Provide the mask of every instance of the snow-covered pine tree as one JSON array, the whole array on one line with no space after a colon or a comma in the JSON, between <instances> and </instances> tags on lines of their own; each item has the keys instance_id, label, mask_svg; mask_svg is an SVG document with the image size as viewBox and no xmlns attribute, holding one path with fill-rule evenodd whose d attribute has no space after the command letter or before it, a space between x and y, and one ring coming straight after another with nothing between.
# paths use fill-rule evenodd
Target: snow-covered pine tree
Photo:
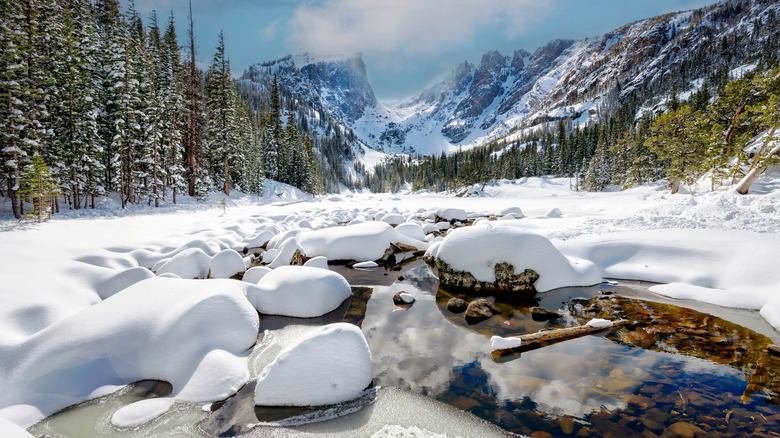
<instances>
[{"instance_id":1,"label":"snow-covered pine tree","mask_svg":"<svg viewBox=\"0 0 780 438\"><path fill-rule=\"evenodd\" d=\"M194 28L194 22L192 16L192 5L189 1L189 13L188 46L189 58L185 66L185 133L184 137L186 170L188 183L188 192L190 196L197 196L200 200L205 197L204 190L208 190L205 178L207 176L204 172L206 167L205 156L203 149L203 119L202 84L201 75L196 64L196 58Z\"/></svg>"},{"instance_id":2,"label":"snow-covered pine tree","mask_svg":"<svg viewBox=\"0 0 780 438\"><path fill-rule=\"evenodd\" d=\"M236 123L236 104L233 86L230 76L229 62L225 56L224 35L220 32L216 51L206 77L205 92L206 110L206 135L211 166L210 171L213 178L219 185L224 194L229 195L231 185L235 185L235 179L231 178L231 174L241 167L243 153L240 147Z\"/></svg>"},{"instance_id":3,"label":"snow-covered pine tree","mask_svg":"<svg viewBox=\"0 0 780 438\"><path fill-rule=\"evenodd\" d=\"M105 194L103 182L104 172L101 157L103 151L98 140L96 99L99 80L96 55L98 43L91 6L87 0L73 0L63 10L61 44L53 65L56 84L51 111L53 131L52 151L48 155L54 159L55 168L54 173L58 176L71 208L78 209L90 205L94 207L95 197Z\"/></svg>"},{"instance_id":4,"label":"snow-covered pine tree","mask_svg":"<svg viewBox=\"0 0 780 438\"><path fill-rule=\"evenodd\" d=\"M281 114L281 103L279 93L277 78L274 77L271 88L270 105L270 109L268 113L263 135L264 159L264 165L266 174L266 178L281 181L283 177L281 150L282 127Z\"/></svg>"},{"instance_id":5,"label":"snow-covered pine tree","mask_svg":"<svg viewBox=\"0 0 780 438\"><path fill-rule=\"evenodd\" d=\"M183 151L184 107L184 93L183 75L180 56L180 50L177 40L173 13L171 13L166 30L163 36L161 59L162 68L158 79L164 102L164 109L161 121L161 129L164 166L166 170L166 186L171 190L173 203L177 202L177 194L185 192L187 187L187 183L185 175ZM164 191L163 195L164 199L166 195Z\"/></svg>"}]
</instances>

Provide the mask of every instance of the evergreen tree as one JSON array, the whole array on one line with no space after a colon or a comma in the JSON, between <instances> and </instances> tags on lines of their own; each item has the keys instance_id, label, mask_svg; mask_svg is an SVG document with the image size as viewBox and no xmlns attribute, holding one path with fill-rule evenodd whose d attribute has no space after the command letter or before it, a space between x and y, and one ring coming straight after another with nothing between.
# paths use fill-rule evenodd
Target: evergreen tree
<instances>
[{"instance_id":1,"label":"evergreen tree","mask_svg":"<svg viewBox=\"0 0 780 438\"><path fill-rule=\"evenodd\" d=\"M676 195L682 182L691 186L703 171L705 164L705 149L707 144L702 137L701 132L695 129L691 119L693 115L691 107L683 104L678 110L659 115L650 127L649 136L645 142L646 146L663 160L667 160L669 164L666 168L666 176L671 179L671 193Z\"/></svg>"},{"instance_id":2,"label":"evergreen tree","mask_svg":"<svg viewBox=\"0 0 780 438\"><path fill-rule=\"evenodd\" d=\"M231 184L231 170L235 173L240 167L239 163L243 160L243 154L237 129L236 118L236 102L232 83L230 77L229 61L225 58L224 35L220 31L218 46L210 68L206 76L206 115L207 149L210 155L211 173L214 179L221 182L220 186L224 194L229 195ZM232 178L234 186L237 178Z\"/></svg>"},{"instance_id":3,"label":"evergreen tree","mask_svg":"<svg viewBox=\"0 0 780 438\"><path fill-rule=\"evenodd\" d=\"M31 201L34 209L27 213L27 217L36 219L38 223L50 219L54 207L56 198L59 193L59 186L40 155L35 154L31 161L21 180L21 185L20 196Z\"/></svg>"},{"instance_id":4,"label":"evergreen tree","mask_svg":"<svg viewBox=\"0 0 780 438\"><path fill-rule=\"evenodd\" d=\"M177 194L186 191L187 183L185 176L183 146L183 135L185 107L184 102L184 87L182 81L182 68L174 21L173 13L170 14L166 31L163 36L161 51L161 68L158 76L159 86L163 101L163 112L161 120L161 144L166 180L165 185L172 191L172 202L177 203ZM164 191L163 197L167 196Z\"/></svg>"}]
</instances>

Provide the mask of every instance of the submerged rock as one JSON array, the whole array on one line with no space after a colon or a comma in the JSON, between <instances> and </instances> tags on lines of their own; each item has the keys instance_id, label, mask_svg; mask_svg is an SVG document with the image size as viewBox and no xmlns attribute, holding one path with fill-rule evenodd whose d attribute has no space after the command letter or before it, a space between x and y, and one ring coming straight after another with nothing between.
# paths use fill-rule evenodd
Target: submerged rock
<instances>
[{"instance_id":1,"label":"submerged rock","mask_svg":"<svg viewBox=\"0 0 780 438\"><path fill-rule=\"evenodd\" d=\"M552 311L537 306L530 309L531 315L533 320L538 321L546 321L562 317L563 316L560 312Z\"/></svg>"},{"instance_id":2,"label":"submerged rock","mask_svg":"<svg viewBox=\"0 0 780 438\"><path fill-rule=\"evenodd\" d=\"M486 299L482 298L479 298L469 303L465 311L465 318L469 324L475 324L490 318L495 315L500 314L500 310Z\"/></svg>"}]
</instances>

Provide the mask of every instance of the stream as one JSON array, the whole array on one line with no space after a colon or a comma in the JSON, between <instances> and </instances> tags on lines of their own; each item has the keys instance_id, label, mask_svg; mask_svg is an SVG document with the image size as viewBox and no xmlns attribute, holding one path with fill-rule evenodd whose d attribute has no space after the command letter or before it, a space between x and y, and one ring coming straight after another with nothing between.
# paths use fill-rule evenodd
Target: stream
<instances>
[{"instance_id":1,"label":"stream","mask_svg":"<svg viewBox=\"0 0 780 438\"><path fill-rule=\"evenodd\" d=\"M343 320L361 326L371 349L375 375L373 386L362 399L347 405L314 409L260 409L253 406L253 382L229 400L208 406L176 404L168 413L134 430L121 430L110 425L110 415L120 407L144 398L165 395L166 385L143 382L55 414L30 428L32 435L58 437L105 436L379 436L497 436L517 434L540 436L626 436L637 435L778 436L780 425L780 358L766 353L765 346L777 341L777 334L757 313L686 302L683 308L646 290L649 285L636 282L609 282L592 287L564 288L542 293L530 302L493 301L501 313L477 324L467 324L462 314L451 313L446 306L450 297L474 298L439 288L438 280L421 260L411 260L399 270L359 270L331 265L353 285L353 297L324 317L306 320L261 315L261 330L248 362L253 378L287 345L320 325ZM528 351L491 352L489 338L494 335L509 336L580 323L587 317L613 317L618 316L643 323L579 338ZM529 311L532 305L562 311L565 316L549 322L533 320ZM392 297L403 290L417 298L411 306L395 306Z\"/></svg>"}]
</instances>

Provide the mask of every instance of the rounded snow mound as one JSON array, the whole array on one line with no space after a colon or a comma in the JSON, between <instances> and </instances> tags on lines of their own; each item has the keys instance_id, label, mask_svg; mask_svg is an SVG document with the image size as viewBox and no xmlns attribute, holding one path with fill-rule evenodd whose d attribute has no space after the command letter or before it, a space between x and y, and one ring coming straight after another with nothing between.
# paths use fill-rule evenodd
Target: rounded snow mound
<instances>
[{"instance_id":1,"label":"rounded snow mound","mask_svg":"<svg viewBox=\"0 0 780 438\"><path fill-rule=\"evenodd\" d=\"M0 380L9 384L0 394L0 406L19 413L18 406L30 406L38 415L10 419L18 423L29 424L66 407L93 398L96 390L110 386L124 385L140 380L155 379L167 381L173 386L172 398L186 402L203 402L223 399L235 393L248 379L246 352L256 341L259 328L259 319L256 311L246 300L244 283L227 280L191 280L151 278L137 283L105 300L80 311L17 343L0 345ZM142 409L124 418L127 422L140 421L148 410Z\"/></svg>"},{"instance_id":2,"label":"rounded snow mound","mask_svg":"<svg viewBox=\"0 0 780 438\"><path fill-rule=\"evenodd\" d=\"M260 278L256 287L247 290L247 297L257 310L263 314L305 318L317 317L333 311L352 295L350 286L345 278L336 272L315 267L299 266L282 266L272 270Z\"/></svg>"},{"instance_id":3,"label":"rounded snow mound","mask_svg":"<svg viewBox=\"0 0 780 438\"><path fill-rule=\"evenodd\" d=\"M465 221L468 219L468 215L465 210L456 208L439 208L435 210L435 215L440 218L447 221L457 220L460 221Z\"/></svg>"},{"instance_id":4,"label":"rounded snow mound","mask_svg":"<svg viewBox=\"0 0 780 438\"><path fill-rule=\"evenodd\" d=\"M533 285L538 293L562 287L594 285L602 281L597 267L589 261L564 256L546 237L511 226L482 222L473 226L455 229L443 239L438 247L426 255L445 262L452 270L470 273L478 282L496 283L495 268L498 263L509 263L514 269L514 274L518 275L530 268L540 276Z\"/></svg>"},{"instance_id":5,"label":"rounded snow mound","mask_svg":"<svg viewBox=\"0 0 780 438\"><path fill-rule=\"evenodd\" d=\"M346 323L336 323L321 327L305 338L283 350L276 359L264 368L258 379L255 391L255 404L263 406L313 406L342 403L356 398L371 384L373 373L370 349L359 327Z\"/></svg>"},{"instance_id":6,"label":"rounded snow mound","mask_svg":"<svg viewBox=\"0 0 780 438\"><path fill-rule=\"evenodd\" d=\"M427 249L428 244L399 233L386 222L376 221L310 231L297 235L296 240L297 244L306 256L310 257L323 256L330 260L358 260L363 261L381 259L392 243L404 243L420 249Z\"/></svg>"}]
</instances>

